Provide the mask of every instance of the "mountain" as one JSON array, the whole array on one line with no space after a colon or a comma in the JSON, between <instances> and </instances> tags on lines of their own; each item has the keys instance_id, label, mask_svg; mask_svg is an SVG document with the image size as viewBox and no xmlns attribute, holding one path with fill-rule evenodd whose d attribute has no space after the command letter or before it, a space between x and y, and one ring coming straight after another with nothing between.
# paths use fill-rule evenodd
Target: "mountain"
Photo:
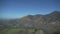
<instances>
[{"instance_id":1,"label":"mountain","mask_svg":"<svg viewBox=\"0 0 60 34\"><path fill-rule=\"evenodd\" d=\"M17 19L4 20L2 20L4 21L0 20L1 25L2 23L11 27L15 27L26 28L34 28L43 29L45 31L50 33L57 30L60 30L60 11L55 11L51 13L46 15L37 14L35 15L31 15L25 16L21 18Z\"/></svg>"},{"instance_id":2,"label":"mountain","mask_svg":"<svg viewBox=\"0 0 60 34\"><path fill-rule=\"evenodd\" d=\"M4 20L0 20L1 25L3 21L3 24L12 26L17 27L37 27L38 28L43 27L54 26L60 26L60 15L60 11L55 11L51 13L46 15L37 14L35 15L30 15L22 17L23 18L16 19ZM58 25L58 24L59 24L59 25Z\"/></svg>"},{"instance_id":3,"label":"mountain","mask_svg":"<svg viewBox=\"0 0 60 34\"><path fill-rule=\"evenodd\" d=\"M16 20L17 21L21 23L23 23L24 26L27 26L30 27L32 26L37 27L35 26L39 27L41 26L39 25L46 25L48 23L56 22L60 22L60 15L59 17L60 13L59 11L56 11L49 14L45 15L36 14L38 15L31 15L25 16L20 19Z\"/></svg>"}]
</instances>

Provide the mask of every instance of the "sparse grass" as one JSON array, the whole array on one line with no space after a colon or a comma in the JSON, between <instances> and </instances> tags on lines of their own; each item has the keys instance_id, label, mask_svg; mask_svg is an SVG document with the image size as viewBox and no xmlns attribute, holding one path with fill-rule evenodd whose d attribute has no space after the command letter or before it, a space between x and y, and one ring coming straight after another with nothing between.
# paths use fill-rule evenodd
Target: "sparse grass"
<instances>
[{"instance_id":1,"label":"sparse grass","mask_svg":"<svg viewBox=\"0 0 60 34\"><path fill-rule=\"evenodd\" d=\"M22 29L10 29L5 33L8 34L12 34L21 30Z\"/></svg>"},{"instance_id":2,"label":"sparse grass","mask_svg":"<svg viewBox=\"0 0 60 34\"><path fill-rule=\"evenodd\" d=\"M36 29L30 29L26 28L28 29L20 28L16 28L18 29L8 29L8 31L6 31L6 34L13 34L22 30L28 32L26 33L30 34L34 33L34 30ZM40 34L40 31L38 29L35 33L36 34Z\"/></svg>"}]
</instances>

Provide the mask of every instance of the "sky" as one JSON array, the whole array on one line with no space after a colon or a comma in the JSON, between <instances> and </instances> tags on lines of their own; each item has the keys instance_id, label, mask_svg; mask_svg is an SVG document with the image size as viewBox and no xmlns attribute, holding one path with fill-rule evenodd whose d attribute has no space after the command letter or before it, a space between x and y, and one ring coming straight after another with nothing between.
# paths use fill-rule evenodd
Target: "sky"
<instances>
[{"instance_id":1,"label":"sky","mask_svg":"<svg viewBox=\"0 0 60 34\"><path fill-rule=\"evenodd\" d=\"M42 15L48 14L52 12L57 10L60 11L60 0L0 0L0 18L20 18L27 15L31 15L40 14L44 14Z\"/></svg>"}]
</instances>

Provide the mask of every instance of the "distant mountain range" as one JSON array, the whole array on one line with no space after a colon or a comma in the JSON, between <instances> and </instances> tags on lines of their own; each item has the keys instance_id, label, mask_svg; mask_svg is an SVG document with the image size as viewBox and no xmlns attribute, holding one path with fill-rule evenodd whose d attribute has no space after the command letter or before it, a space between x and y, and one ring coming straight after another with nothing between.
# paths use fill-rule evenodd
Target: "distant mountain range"
<instances>
[{"instance_id":1,"label":"distant mountain range","mask_svg":"<svg viewBox=\"0 0 60 34\"><path fill-rule=\"evenodd\" d=\"M46 15L36 14L38 15L28 15L18 19L16 19L4 20L0 19L0 24L3 25L1 24L5 25L8 25L8 27L11 26L11 27L15 27L28 28L39 28L44 30L48 32L51 32L56 30L60 30L60 11L55 11L51 13Z\"/></svg>"}]
</instances>

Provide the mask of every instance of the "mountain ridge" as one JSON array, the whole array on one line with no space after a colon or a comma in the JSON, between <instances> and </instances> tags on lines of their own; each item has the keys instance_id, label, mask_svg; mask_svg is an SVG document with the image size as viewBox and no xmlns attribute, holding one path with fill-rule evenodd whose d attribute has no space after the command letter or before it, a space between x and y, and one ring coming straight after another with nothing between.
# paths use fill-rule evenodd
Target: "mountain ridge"
<instances>
[{"instance_id":1,"label":"mountain ridge","mask_svg":"<svg viewBox=\"0 0 60 34\"><path fill-rule=\"evenodd\" d=\"M3 19L3 22L0 21L0 23L4 23L2 24L8 25L9 28L9 26L12 27L17 28L15 27L24 28L39 28L44 30L48 32L50 32L55 31L59 29L60 31L60 11L56 11L49 14L45 15L38 14L36 15L31 15L25 16L21 18L17 19L6 20L4 21Z\"/></svg>"},{"instance_id":2,"label":"mountain ridge","mask_svg":"<svg viewBox=\"0 0 60 34\"><path fill-rule=\"evenodd\" d=\"M20 19L16 20L17 23L17 21L21 23L25 23L25 24L23 24L25 28L25 25L26 24L26 26L31 25L29 26L34 25L35 28L37 23L37 25L43 25L43 23L47 23L53 22L56 21L60 21L59 17L60 17L59 15L60 15L60 13L59 11L54 11L56 12L50 13L51 14L44 16L46 15L39 15L41 14L35 15L31 15L25 16ZM47 22L45 22L45 21L46 21ZM59 13L59 14L58 14L58 13Z\"/></svg>"}]
</instances>

